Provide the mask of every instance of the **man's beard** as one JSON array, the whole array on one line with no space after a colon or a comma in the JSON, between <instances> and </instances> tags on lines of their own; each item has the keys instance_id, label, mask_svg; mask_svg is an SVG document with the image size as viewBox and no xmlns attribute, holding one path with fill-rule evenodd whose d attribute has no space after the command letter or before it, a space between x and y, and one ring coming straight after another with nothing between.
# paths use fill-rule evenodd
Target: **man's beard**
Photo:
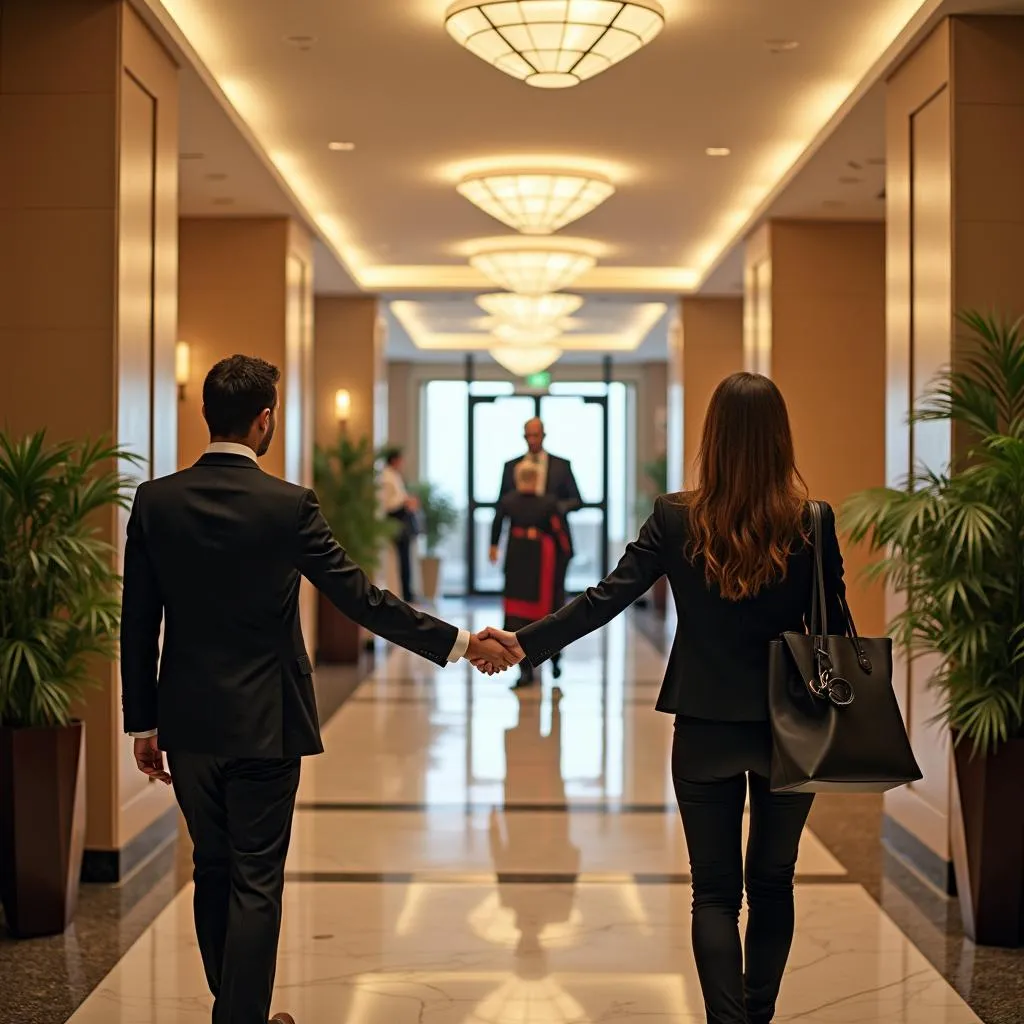
<instances>
[{"instance_id":1,"label":"man's beard","mask_svg":"<svg viewBox=\"0 0 1024 1024\"><path fill-rule=\"evenodd\" d=\"M264 456L268 451L274 436L275 430L275 425L271 424L266 434L265 434L256 451L257 456L260 457Z\"/></svg>"}]
</instances>

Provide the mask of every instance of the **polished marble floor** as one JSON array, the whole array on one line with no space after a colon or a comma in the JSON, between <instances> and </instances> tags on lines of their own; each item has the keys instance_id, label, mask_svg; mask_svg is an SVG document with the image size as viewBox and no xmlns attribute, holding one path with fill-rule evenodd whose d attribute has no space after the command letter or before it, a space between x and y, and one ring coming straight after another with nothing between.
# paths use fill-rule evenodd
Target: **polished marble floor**
<instances>
[{"instance_id":1,"label":"polished marble floor","mask_svg":"<svg viewBox=\"0 0 1024 1024\"><path fill-rule=\"evenodd\" d=\"M584 1024L588 1022L698 1022L704 1019L690 948L688 862L667 773L671 720L651 711L664 656L625 619L568 652L558 690L547 675L538 692L510 693L506 677L487 679L460 665L439 670L402 652L394 652L342 707L325 729L327 754L306 764L291 854L276 1004L295 1013L301 1024ZM798 865L797 935L777 1019L825 1024L964 1024L980 1019L817 836L807 833ZM198 1024L208 1020L209 1004L192 928L189 889L184 887L71 1018L72 1024ZM479 609L471 613L476 626L494 617ZM445 610L455 622L470 614L456 607Z\"/></svg>"}]
</instances>

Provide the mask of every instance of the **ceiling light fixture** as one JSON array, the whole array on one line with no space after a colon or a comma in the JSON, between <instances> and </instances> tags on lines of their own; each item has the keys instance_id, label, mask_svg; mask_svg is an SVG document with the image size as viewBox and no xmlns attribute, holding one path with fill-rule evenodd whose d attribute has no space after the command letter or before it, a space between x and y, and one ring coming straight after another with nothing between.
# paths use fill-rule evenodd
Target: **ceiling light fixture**
<instances>
[{"instance_id":1,"label":"ceiling light fixture","mask_svg":"<svg viewBox=\"0 0 1024 1024\"><path fill-rule=\"evenodd\" d=\"M481 210L519 232L530 235L548 235L590 213L614 193L614 186L604 178L572 171L530 171L479 174L466 177L457 187L457 191Z\"/></svg>"},{"instance_id":2,"label":"ceiling light fixture","mask_svg":"<svg viewBox=\"0 0 1024 1024\"><path fill-rule=\"evenodd\" d=\"M520 347L514 346L499 346L490 350L491 357L512 374L521 377L544 371L561 357L563 351L553 346Z\"/></svg>"},{"instance_id":3,"label":"ceiling light fixture","mask_svg":"<svg viewBox=\"0 0 1024 1024\"><path fill-rule=\"evenodd\" d=\"M563 294L523 295L511 293L491 293L478 296L475 301L486 312L506 323L526 329L535 329L559 322L575 313L583 304L583 298L575 295Z\"/></svg>"},{"instance_id":4,"label":"ceiling light fixture","mask_svg":"<svg viewBox=\"0 0 1024 1024\"><path fill-rule=\"evenodd\" d=\"M562 334L561 328L556 324L543 325L535 328L525 328L515 324L505 323L497 326L492 333L499 340L511 345L525 347L530 347L546 345L552 342Z\"/></svg>"},{"instance_id":5,"label":"ceiling light fixture","mask_svg":"<svg viewBox=\"0 0 1024 1024\"><path fill-rule=\"evenodd\" d=\"M568 287L583 274L593 268L596 262L595 257L587 246L564 239L522 241L515 238L500 244L492 244L473 253L469 260L471 266L505 289L522 295L539 296Z\"/></svg>"},{"instance_id":6,"label":"ceiling light fixture","mask_svg":"<svg viewBox=\"0 0 1024 1024\"><path fill-rule=\"evenodd\" d=\"M352 151L356 148L354 143L343 141L333 141L328 143L328 149L337 152L347 152Z\"/></svg>"},{"instance_id":7,"label":"ceiling light fixture","mask_svg":"<svg viewBox=\"0 0 1024 1024\"><path fill-rule=\"evenodd\" d=\"M727 147L708 147L705 151L706 155L710 157L726 157L731 155L731 149Z\"/></svg>"},{"instance_id":8,"label":"ceiling light fixture","mask_svg":"<svg viewBox=\"0 0 1024 1024\"><path fill-rule=\"evenodd\" d=\"M664 26L664 10L657 0L479 0L455 0L446 13L446 29L458 43L508 75L540 88L566 88L592 77L622 61L655 38Z\"/></svg>"},{"instance_id":9,"label":"ceiling light fixture","mask_svg":"<svg viewBox=\"0 0 1024 1024\"><path fill-rule=\"evenodd\" d=\"M790 52L799 48L799 42L795 40L777 39L766 40L766 45L770 52L777 54L779 53Z\"/></svg>"}]
</instances>

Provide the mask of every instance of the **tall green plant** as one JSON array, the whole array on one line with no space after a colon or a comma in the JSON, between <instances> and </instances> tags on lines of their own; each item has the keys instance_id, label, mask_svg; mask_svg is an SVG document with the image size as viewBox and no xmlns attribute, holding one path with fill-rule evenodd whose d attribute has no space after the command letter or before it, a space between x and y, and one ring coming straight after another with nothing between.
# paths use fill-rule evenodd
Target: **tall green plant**
<instances>
[{"instance_id":1,"label":"tall green plant","mask_svg":"<svg viewBox=\"0 0 1024 1024\"><path fill-rule=\"evenodd\" d=\"M44 431L16 440L0 431L0 725L11 727L61 726L69 723L72 705L89 680L89 655L114 658L120 611L120 589L114 548L100 536L98 514L113 507L128 508L132 481L117 470L118 459L138 464L139 459L103 441L68 442L47 446Z\"/></svg>"},{"instance_id":2,"label":"tall green plant","mask_svg":"<svg viewBox=\"0 0 1024 1024\"><path fill-rule=\"evenodd\" d=\"M658 496L666 493L668 489L668 477L667 454L662 454L642 464L642 470L645 480L643 491L636 499L636 514L641 519L647 518L653 510L655 501Z\"/></svg>"},{"instance_id":3,"label":"tall green plant","mask_svg":"<svg viewBox=\"0 0 1024 1024\"><path fill-rule=\"evenodd\" d=\"M906 609L893 622L894 635L915 654L934 653L940 660L930 680L942 697L943 716L960 740L968 741L980 752L991 752L1006 740L1024 734L1024 341L1019 320L1010 325L972 311L959 319L976 336L962 370L942 374L930 387L912 422L946 421L961 428L969 440L968 451L949 468L916 468L903 489L874 489L851 497L844 510L844 524L854 540L867 539L873 551L885 553L872 571L906 594Z\"/></svg>"},{"instance_id":4,"label":"tall green plant","mask_svg":"<svg viewBox=\"0 0 1024 1024\"><path fill-rule=\"evenodd\" d=\"M437 550L459 521L458 511L450 500L429 481L423 481L409 487L410 493L418 499L420 506L420 514L422 518L427 554L436 557Z\"/></svg>"},{"instance_id":5,"label":"tall green plant","mask_svg":"<svg viewBox=\"0 0 1024 1024\"><path fill-rule=\"evenodd\" d=\"M332 447L317 446L314 453L314 479L323 512L333 532L352 559L370 575L379 568L382 545L395 535L397 523L381 515L378 507L374 449L369 439L352 440L344 433Z\"/></svg>"}]
</instances>

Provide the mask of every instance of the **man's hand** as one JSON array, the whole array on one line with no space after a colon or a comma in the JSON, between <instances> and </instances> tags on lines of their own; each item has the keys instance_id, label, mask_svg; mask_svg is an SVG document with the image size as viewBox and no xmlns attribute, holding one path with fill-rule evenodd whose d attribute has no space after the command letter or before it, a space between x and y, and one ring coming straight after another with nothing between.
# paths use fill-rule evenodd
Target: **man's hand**
<instances>
[{"instance_id":1,"label":"man's hand","mask_svg":"<svg viewBox=\"0 0 1024 1024\"><path fill-rule=\"evenodd\" d=\"M488 639L478 635L471 635L465 658L471 662L477 669L488 675L503 671L520 660L507 648L495 639Z\"/></svg>"},{"instance_id":2,"label":"man's hand","mask_svg":"<svg viewBox=\"0 0 1024 1024\"><path fill-rule=\"evenodd\" d=\"M499 557L499 550L498 546L491 546L489 552L489 559L492 564L497 564Z\"/></svg>"},{"instance_id":3,"label":"man's hand","mask_svg":"<svg viewBox=\"0 0 1024 1024\"><path fill-rule=\"evenodd\" d=\"M514 659L513 663L517 663L525 659L525 654L519 643L515 633L493 627L487 627L476 634L476 638L482 641L496 641L505 649L507 654Z\"/></svg>"},{"instance_id":4,"label":"man's hand","mask_svg":"<svg viewBox=\"0 0 1024 1024\"><path fill-rule=\"evenodd\" d=\"M157 736L134 739L134 754L137 766L141 772L151 779L171 785L171 777L165 768L163 753L157 745Z\"/></svg>"}]
</instances>

